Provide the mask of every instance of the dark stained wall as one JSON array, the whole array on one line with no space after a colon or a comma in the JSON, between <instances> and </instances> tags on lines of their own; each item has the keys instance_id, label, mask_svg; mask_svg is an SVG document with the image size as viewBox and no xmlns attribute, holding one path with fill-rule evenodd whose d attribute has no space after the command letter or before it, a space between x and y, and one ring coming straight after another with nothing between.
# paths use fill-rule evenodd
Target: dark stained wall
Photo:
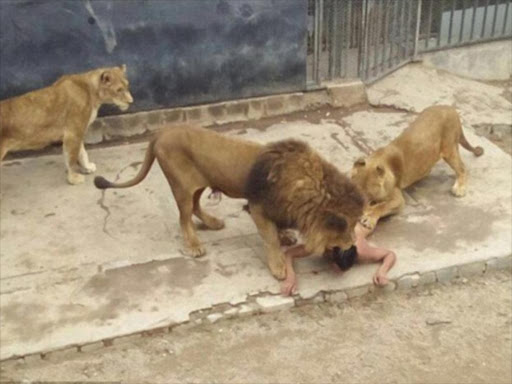
<instances>
[{"instance_id":1,"label":"dark stained wall","mask_svg":"<svg viewBox=\"0 0 512 384\"><path fill-rule=\"evenodd\" d=\"M102 66L126 64L132 92L135 102L129 111L146 110L271 94L305 89L306 77L306 30L307 0L47 0L0 0L0 100L51 84L62 74L80 72Z\"/></svg>"}]
</instances>

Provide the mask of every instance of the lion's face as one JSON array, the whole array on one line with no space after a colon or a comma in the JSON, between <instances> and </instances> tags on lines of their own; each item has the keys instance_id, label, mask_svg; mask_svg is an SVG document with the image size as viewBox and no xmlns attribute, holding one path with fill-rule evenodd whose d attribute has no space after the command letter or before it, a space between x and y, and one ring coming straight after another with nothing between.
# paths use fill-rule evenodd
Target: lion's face
<instances>
[{"instance_id":1,"label":"lion's face","mask_svg":"<svg viewBox=\"0 0 512 384\"><path fill-rule=\"evenodd\" d=\"M123 66L108 68L100 75L99 88L99 93L101 100L105 103L115 104L117 106L123 111L127 110L129 106L133 101L132 95L130 94L129 87L129 83L126 77L126 65L121 65Z\"/></svg>"},{"instance_id":2,"label":"lion's face","mask_svg":"<svg viewBox=\"0 0 512 384\"><path fill-rule=\"evenodd\" d=\"M354 183L360 187L364 194L365 194L370 205L386 200L394 188L396 182L393 174L385 162L379 161L379 158L369 158L367 159L358 159L354 164L351 174L351 178Z\"/></svg>"}]
</instances>

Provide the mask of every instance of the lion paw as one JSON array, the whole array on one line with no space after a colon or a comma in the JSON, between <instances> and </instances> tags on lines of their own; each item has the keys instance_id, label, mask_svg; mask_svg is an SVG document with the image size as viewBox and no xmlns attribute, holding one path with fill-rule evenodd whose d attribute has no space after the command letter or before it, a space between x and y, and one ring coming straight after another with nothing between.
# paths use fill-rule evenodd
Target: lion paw
<instances>
[{"instance_id":1,"label":"lion paw","mask_svg":"<svg viewBox=\"0 0 512 384\"><path fill-rule=\"evenodd\" d=\"M94 173L96 170L97 169L95 164L90 162L86 166L82 166L83 172L87 174Z\"/></svg>"},{"instance_id":2,"label":"lion paw","mask_svg":"<svg viewBox=\"0 0 512 384\"><path fill-rule=\"evenodd\" d=\"M67 178L68 183L72 185L76 185L79 184L84 183L85 179L86 178L82 175L77 173L68 173Z\"/></svg>"},{"instance_id":3,"label":"lion paw","mask_svg":"<svg viewBox=\"0 0 512 384\"><path fill-rule=\"evenodd\" d=\"M373 231L377 223L377 220L372 217L367 216L363 216L360 220L360 224L365 228L370 231Z\"/></svg>"},{"instance_id":4,"label":"lion paw","mask_svg":"<svg viewBox=\"0 0 512 384\"><path fill-rule=\"evenodd\" d=\"M286 278L286 267L284 263L284 262L279 259L280 260L269 260L269 268L274 277L279 280L282 280Z\"/></svg>"},{"instance_id":5,"label":"lion paw","mask_svg":"<svg viewBox=\"0 0 512 384\"><path fill-rule=\"evenodd\" d=\"M198 258L203 256L207 253L206 252L205 248L200 245L195 245L197 246L189 246L185 247L183 251L181 252L185 254L185 255L190 256L194 258Z\"/></svg>"},{"instance_id":6,"label":"lion paw","mask_svg":"<svg viewBox=\"0 0 512 384\"><path fill-rule=\"evenodd\" d=\"M224 228L226 226L225 225L224 221L213 217L211 218L210 218L206 221L204 223L209 229L214 230L220 230Z\"/></svg>"},{"instance_id":7,"label":"lion paw","mask_svg":"<svg viewBox=\"0 0 512 384\"><path fill-rule=\"evenodd\" d=\"M296 244L298 240L297 239L294 232L290 230L283 230L279 231L279 238L281 246L291 246Z\"/></svg>"},{"instance_id":8,"label":"lion paw","mask_svg":"<svg viewBox=\"0 0 512 384\"><path fill-rule=\"evenodd\" d=\"M466 192L466 189L464 185L461 185L456 182L453 186L451 190L451 192L454 196L458 197L462 197L465 196Z\"/></svg>"}]
</instances>

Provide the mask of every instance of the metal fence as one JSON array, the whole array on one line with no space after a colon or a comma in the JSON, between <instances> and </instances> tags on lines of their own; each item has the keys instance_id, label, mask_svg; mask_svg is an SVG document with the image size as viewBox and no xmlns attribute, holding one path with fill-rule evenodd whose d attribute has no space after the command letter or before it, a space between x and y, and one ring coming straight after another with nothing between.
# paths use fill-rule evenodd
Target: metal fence
<instances>
[{"instance_id":1,"label":"metal fence","mask_svg":"<svg viewBox=\"0 0 512 384\"><path fill-rule=\"evenodd\" d=\"M368 83L380 78L414 59L420 53L512 37L512 0L310 0L308 12L308 84L312 87L319 86L323 81L344 78L359 78Z\"/></svg>"}]
</instances>

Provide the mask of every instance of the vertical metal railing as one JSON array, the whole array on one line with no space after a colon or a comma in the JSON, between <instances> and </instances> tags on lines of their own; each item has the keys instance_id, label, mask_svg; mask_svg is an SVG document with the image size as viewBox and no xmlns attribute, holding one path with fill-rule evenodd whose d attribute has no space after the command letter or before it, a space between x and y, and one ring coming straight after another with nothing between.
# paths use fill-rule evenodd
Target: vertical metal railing
<instances>
[{"instance_id":1,"label":"vertical metal railing","mask_svg":"<svg viewBox=\"0 0 512 384\"><path fill-rule=\"evenodd\" d=\"M325 80L330 80L359 77L366 82L370 82L381 77L416 58L421 53L466 45L480 42L497 40L512 37L512 19L511 0L308 0L314 9L312 38L310 83L318 86Z\"/></svg>"},{"instance_id":2,"label":"vertical metal railing","mask_svg":"<svg viewBox=\"0 0 512 384\"><path fill-rule=\"evenodd\" d=\"M363 49L362 54L359 58L360 64L359 78L366 82L370 82L381 77L412 60L417 50L417 42L415 38L415 33L417 29L418 7L421 2L420 0L368 0L365 7L364 30Z\"/></svg>"},{"instance_id":3,"label":"vertical metal railing","mask_svg":"<svg viewBox=\"0 0 512 384\"><path fill-rule=\"evenodd\" d=\"M424 52L456 47L480 42L496 40L512 37L512 16L509 11L512 0L422 0L425 5L423 9L427 12L420 17L421 29L425 34L419 36L420 44L419 52ZM431 44L434 38L436 44Z\"/></svg>"},{"instance_id":4,"label":"vertical metal railing","mask_svg":"<svg viewBox=\"0 0 512 384\"><path fill-rule=\"evenodd\" d=\"M320 58L321 42L323 26L323 0L315 0L314 17L313 54L313 83L320 84L321 80L320 73L320 65L321 63Z\"/></svg>"}]
</instances>

